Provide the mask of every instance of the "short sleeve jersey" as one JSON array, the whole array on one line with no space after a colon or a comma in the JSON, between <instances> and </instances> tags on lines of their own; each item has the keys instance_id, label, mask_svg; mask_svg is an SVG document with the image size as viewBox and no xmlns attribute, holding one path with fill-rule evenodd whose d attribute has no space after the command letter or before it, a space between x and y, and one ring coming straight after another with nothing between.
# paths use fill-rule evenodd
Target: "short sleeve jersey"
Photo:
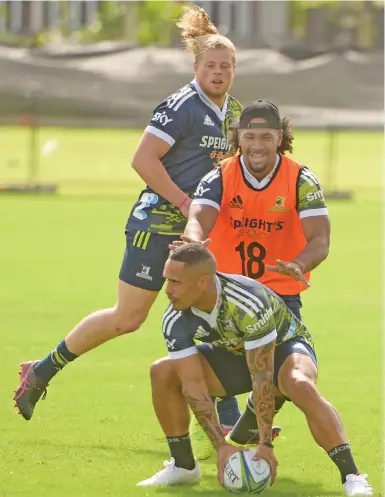
<instances>
[{"instance_id":1,"label":"short sleeve jersey","mask_svg":"<svg viewBox=\"0 0 385 497\"><path fill-rule=\"evenodd\" d=\"M217 286L218 298L217 303L211 315L190 307L187 311L176 311L171 304L165 312L163 319L163 334L170 358L175 359L183 358L197 353L196 341L210 343L216 347L224 348L238 355L244 355L246 350L255 349L276 339L277 346L290 338L302 337L309 345L313 346L311 336L305 325L300 322L286 306L279 296L259 282L243 276L217 273Z\"/></svg>"},{"instance_id":2,"label":"short sleeve jersey","mask_svg":"<svg viewBox=\"0 0 385 497\"><path fill-rule=\"evenodd\" d=\"M197 83L193 81L166 99L155 109L151 120L145 130L161 139L170 145L170 149L161 160L172 181L187 194L192 197L202 177L212 170L214 166L227 156L229 148L227 138L228 128L232 119L239 116L242 106L229 94L222 109L212 103L202 91ZM132 210L126 226L127 229L138 229L163 234L179 234L183 233L186 222L178 207L172 205L153 190L147 186L141 193Z\"/></svg>"}]
</instances>

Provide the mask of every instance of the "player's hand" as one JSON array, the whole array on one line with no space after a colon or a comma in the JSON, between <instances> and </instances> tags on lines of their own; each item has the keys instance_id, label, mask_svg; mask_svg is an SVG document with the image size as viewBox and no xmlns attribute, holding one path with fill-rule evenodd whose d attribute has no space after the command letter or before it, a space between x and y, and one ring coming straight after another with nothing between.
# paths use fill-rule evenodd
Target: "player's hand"
<instances>
[{"instance_id":1,"label":"player's hand","mask_svg":"<svg viewBox=\"0 0 385 497\"><path fill-rule=\"evenodd\" d=\"M273 449L267 446L262 444L258 444L256 449L256 453L253 458L253 460L264 459L269 463L271 470L271 485L273 485L276 477L277 471L278 461L274 453Z\"/></svg>"},{"instance_id":2,"label":"player's hand","mask_svg":"<svg viewBox=\"0 0 385 497\"><path fill-rule=\"evenodd\" d=\"M211 243L211 239L207 239L203 241L193 239L184 235L182 235L180 240L173 241L169 246L169 250L173 250L178 247L184 245L191 243L202 244L205 248Z\"/></svg>"},{"instance_id":3,"label":"player's hand","mask_svg":"<svg viewBox=\"0 0 385 497\"><path fill-rule=\"evenodd\" d=\"M185 218L188 218L189 211L192 201L192 199L188 197L185 201L180 209L181 212Z\"/></svg>"},{"instance_id":4,"label":"player's hand","mask_svg":"<svg viewBox=\"0 0 385 497\"><path fill-rule=\"evenodd\" d=\"M243 451L247 451L248 449L244 447L235 447L231 445L226 443L226 444L220 447L217 451L217 464L218 472L217 474L219 483L223 486L224 480L224 471L225 465L230 456L235 453Z\"/></svg>"},{"instance_id":5,"label":"player's hand","mask_svg":"<svg viewBox=\"0 0 385 497\"><path fill-rule=\"evenodd\" d=\"M307 287L311 287L309 282L304 275L300 266L297 262L291 261L293 262L287 262L279 260L281 259L276 259L277 265L266 265L265 268L267 270L280 273L280 274L287 275L298 281L302 281Z\"/></svg>"}]
</instances>

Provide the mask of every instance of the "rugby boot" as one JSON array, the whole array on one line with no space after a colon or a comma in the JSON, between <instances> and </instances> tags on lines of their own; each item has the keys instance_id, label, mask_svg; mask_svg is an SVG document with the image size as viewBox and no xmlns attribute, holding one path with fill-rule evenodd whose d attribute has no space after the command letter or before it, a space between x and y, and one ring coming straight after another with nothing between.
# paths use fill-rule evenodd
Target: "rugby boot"
<instances>
[{"instance_id":1,"label":"rugby boot","mask_svg":"<svg viewBox=\"0 0 385 497\"><path fill-rule=\"evenodd\" d=\"M18 413L22 415L25 420L30 420L33 414L35 406L39 399L43 395L42 399L45 399L47 392L46 387L47 389L48 384L37 377L33 370L34 365L40 361L35 361L29 361L21 364L21 371L19 372L20 378L20 382L17 389L13 392L15 393L13 399L15 402L15 406L19 409Z\"/></svg>"}]
</instances>

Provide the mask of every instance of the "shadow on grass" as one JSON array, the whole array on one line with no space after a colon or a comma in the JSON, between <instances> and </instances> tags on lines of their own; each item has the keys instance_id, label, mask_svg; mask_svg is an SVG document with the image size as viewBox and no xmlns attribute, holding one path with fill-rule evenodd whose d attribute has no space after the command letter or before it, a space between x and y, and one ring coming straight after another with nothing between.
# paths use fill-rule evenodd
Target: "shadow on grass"
<instances>
[{"instance_id":1,"label":"shadow on grass","mask_svg":"<svg viewBox=\"0 0 385 497\"><path fill-rule=\"evenodd\" d=\"M343 494L342 487L340 492L331 492L324 489L317 483L312 484L308 482L304 483L287 477L280 477L279 474L273 487L269 489L269 497L339 497ZM215 475L207 473L203 475L201 484L189 485L180 485L165 487L161 487L154 489L156 493L171 495L182 495L188 497L199 497L199 495L210 495L210 497L223 497L228 494L220 486ZM132 449L125 443L110 445L102 443L98 444L88 444L82 443L74 444L69 444L71 449L90 450L113 453L126 456L132 453L138 452L138 449ZM168 451L166 445L158 442L159 446L148 448L143 447L139 450L141 455L146 454L154 456L164 460L168 458ZM45 440L43 445L63 449L63 445L51 440ZM203 473L205 473L204 467L215 466L216 462L214 457L212 457L202 464ZM158 468L153 468L153 473L162 469L160 464ZM141 489L136 487L136 493L141 496ZM143 480L146 476L147 475L143 475ZM147 486L142 489L146 490Z\"/></svg>"},{"instance_id":2,"label":"shadow on grass","mask_svg":"<svg viewBox=\"0 0 385 497\"><path fill-rule=\"evenodd\" d=\"M72 450L89 451L98 451L125 455L133 453L134 454L145 454L157 456L165 460L169 458L169 454L167 444L157 442L156 446L150 448L142 447L140 448L131 446L128 442L124 442L113 444L107 444L103 442L99 443L77 443L69 442L59 443L53 440L46 440L48 439L40 441L39 446L47 448L55 448L61 451L65 446Z\"/></svg>"},{"instance_id":3,"label":"shadow on grass","mask_svg":"<svg viewBox=\"0 0 385 497\"><path fill-rule=\"evenodd\" d=\"M342 493L333 493L322 488L319 484L301 483L292 479L285 477L280 478L278 477L273 487L269 488L268 495L272 497L340 497ZM181 490L183 489L183 495L188 496L199 496L199 494L206 494L211 496L209 497L224 497L226 494L225 490L220 487L215 476L211 475L204 475L203 480L206 484L209 483L210 488L204 487L198 484L189 486L162 487L156 488L156 493L172 495L175 494L181 494Z\"/></svg>"}]
</instances>

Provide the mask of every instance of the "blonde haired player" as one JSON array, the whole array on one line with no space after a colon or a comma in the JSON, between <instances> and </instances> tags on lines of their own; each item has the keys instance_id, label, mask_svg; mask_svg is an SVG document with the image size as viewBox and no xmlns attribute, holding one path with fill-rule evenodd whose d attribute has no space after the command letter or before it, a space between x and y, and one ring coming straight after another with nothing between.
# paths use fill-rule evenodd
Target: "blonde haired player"
<instances>
[{"instance_id":1,"label":"blonde haired player","mask_svg":"<svg viewBox=\"0 0 385 497\"><path fill-rule=\"evenodd\" d=\"M235 47L229 39L220 35L203 9L194 6L186 8L177 24L181 29L186 49L194 55L194 65L195 79L168 97L157 106L140 140L132 161L132 167L147 185L140 194L132 209L125 227L126 247L119 275L116 304L111 307L91 313L76 325L70 333L43 359L22 363L20 383L15 392L14 400L19 411L26 421L32 418L35 406L54 376L71 361L113 338L136 331L145 320L164 282L162 272L169 253L169 245L179 235L183 234L193 194L200 181L228 152L227 134L230 121L240 113L241 106L228 92L233 82L236 58Z\"/></svg>"}]
</instances>

